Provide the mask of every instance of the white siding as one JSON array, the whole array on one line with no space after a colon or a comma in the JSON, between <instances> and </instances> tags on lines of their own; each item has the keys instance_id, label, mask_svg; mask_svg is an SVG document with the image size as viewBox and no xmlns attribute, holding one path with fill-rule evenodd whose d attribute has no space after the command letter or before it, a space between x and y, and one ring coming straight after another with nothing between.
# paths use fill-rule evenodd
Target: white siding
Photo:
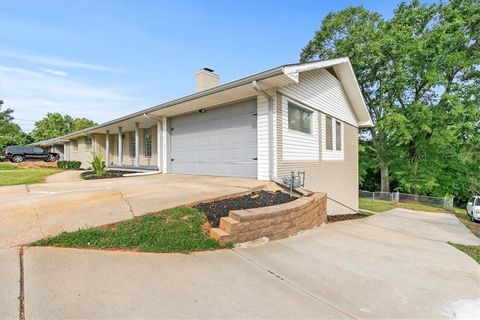
<instances>
[{"instance_id":1,"label":"white siding","mask_svg":"<svg viewBox=\"0 0 480 320\"><path fill-rule=\"evenodd\" d=\"M347 97L340 82L334 76L324 69L319 69L301 73L299 82L282 88L279 91L283 94L292 98L310 107L332 116L342 121L358 127L358 122Z\"/></svg>"},{"instance_id":2,"label":"white siding","mask_svg":"<svg viewBox=\"0 0 480 320\"><path fill-rule=\"evenodd\" d=\"M318 117L318 113L313 110L312 117L312 135L294 130L288 129L288 99L282 95L282 121L283 143L283 160L319 160L319 138Z\"/></svg>"},{"instance_id":3,"label":"white siding","mask_svg":"<svg viewBox=\"0 0 480 320\"><path fill-rule=\"evenodd\" d=\"M336 123L338 119L332 118L332 142L333 150L326 150L326 115L322 113L321 118L321 131L322 137L321 141L322 147L322 160L337 160L341 161L344 160L344 146L345 148L344 139L344 126L345 125L341 124L341 151L336 150Z\"/></svg>"},{"instance_id":4,"label":"white siding","mask_svg":"<svg viewBox=\"0 0 480 320\"><path fill-rule=\"evenodd\" d=\"M268 100L262 96L257 96L257 180L269 180L269 141L268 118Z\"/></svg>"}]
</instances>

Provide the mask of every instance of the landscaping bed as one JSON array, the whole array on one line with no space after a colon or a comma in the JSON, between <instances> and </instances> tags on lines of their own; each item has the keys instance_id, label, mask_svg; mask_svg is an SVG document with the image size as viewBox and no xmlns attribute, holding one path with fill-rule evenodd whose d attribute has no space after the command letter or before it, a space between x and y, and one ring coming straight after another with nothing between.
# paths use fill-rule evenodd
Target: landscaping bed
<instances>
[{"instance_id":1,"label":"landscaping bed","mask_svg":"<svg viewBox=\"0 0 480 320\"><path fill-rule=\"evenodd\" d=\"M108 170L102 175L97 175L92 171L87 171L80 174L81 178L86 180L103 179L112 178L116 178L121 177L126 174L137 173L139 173L134 171L113 170Z\"/></svg>"},{"instance_id":2,"label":"landscaping bed","mask_svg":"<svg viewBox=\"0 0 480 320\"><path fill-rule=\"evenodd\" d=\"M228 217L230 210L238 210L256 208L271 206L289 202L297 199L297 197L292 197L288 194L280 191L272 192L265 191L254 192L243 196L236 197L205 203L201 203L193 207L202 212L206 215L208 221L213 228L217 228L221 217Z\"/></svg>"},{"instance_id":3,"label":"landscaping bed","mask_svg":"<svg viewBox=\"0 0 480 320\"><path fill-rule=\"evenodd\" d=\"M360 212L361 213L353 214L333 215L328 215L327 218L327 223L332 223L342 221L359 219L367 217L371 215L371 214Z\"/></svg>"}]
</instances>

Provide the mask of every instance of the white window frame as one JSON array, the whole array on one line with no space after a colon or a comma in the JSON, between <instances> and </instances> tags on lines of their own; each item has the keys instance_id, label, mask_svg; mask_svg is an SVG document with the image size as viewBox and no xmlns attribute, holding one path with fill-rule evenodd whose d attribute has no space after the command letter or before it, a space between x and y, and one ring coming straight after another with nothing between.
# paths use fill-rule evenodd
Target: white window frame
<instances>
[{"instance_id":1,"label":"white window frame","mask_svg":"<svg viewBox=\"0 0 480 320\"><path fill-rule=\"evenodd\" d=\"M344 146L342 145L344 144L343 139L344 141L343 132L343 123L337 119L335 119L335 150L338 151L343 151ZM340 127L340 144L338 143L337 138L337 128L338 124ZM337 147L340 146L340 148ZM332 134L333 136L333 133Z\"/></svg>"},{"instance_id":2,"label":"white window frame","mask_svg":"<svg viewBox=\"0 0 480 320\"><path fill-rule=\"evenodd\" d=\"M314 127L313 123L314 119L314 113L315 111L297 102L287 98L287 127L290 132L295 132L295 133L307 135L312 136L314 133ZM289 108L290 110L290 105L293 105L293 107L308 112L310 115L310 132L306 132L290 128L290 116Z\"/></svg>"},{"instance_id":3,"label":"white window frame","mask_svg":"<svg viewBox=\"0 0 480 320\"><path fill-rule=\"evenodd\" d=\"M129 135L129 155L131 158L135 158L136 156L135 136L134 132L130 132Z\"/></svg>"},{"instance_id":4,"label":"white window frame","mask_svg":"<svg viewBox=\"0 0 480 320\"><path fill-rule=\"evenodd\" d=\"M86 136L85 139L85 149L88 150L92 150L93 148L93 137L91 136Z\"/></svg>"},{"instance_id":5,"label":"white window frame","mask_svg":"<svg viewBox=\"0 0 480 320\"><path fill-rule=\"evenodd\" d=\"M319 125L318 127L320 113L314 108L309 106L304 103L283 94L281 100L281 117L283 152L283 160L288 161L316 161L320 160ZM289 102L312 113L310 120L311 122L311 134L289 128L288 113L288 106Z\"/></svg>"},{"instance_id":6,"label":"white window frame","mask_svg":"<svg viewBox=\"0 0 480 320\"><path fill-rule=\"evenodd\" d=\"M327 114L321 113L321 126L320 130L321 134L321 147L322 151L321 154L322 160L333 161L344 161L345 153L345 129L344 122L337 118L333 116ZM330 117L332 120L332 149L327 149L327 144L326 142L327 138L327 132L326 127L327 121L327 117ZM338 122L340 124L340 128L341 150L337 150L336 127Z\"/></svg>"},{"instance_id":7,"label":"white window frame","mask_svg":"<svg viewBox=\"0 0 480 320\"><path fill-rule=\"evenodd\" d=\"M151 129L149 127L148 129L144 129L144 152L144 156L147 158L151 158L152 156L152 150L153 137L151 133ZM147 141L147 136L149 136L149 138ZM150 152L147 152L148 151Z\"/></svg>"}]
</instances>

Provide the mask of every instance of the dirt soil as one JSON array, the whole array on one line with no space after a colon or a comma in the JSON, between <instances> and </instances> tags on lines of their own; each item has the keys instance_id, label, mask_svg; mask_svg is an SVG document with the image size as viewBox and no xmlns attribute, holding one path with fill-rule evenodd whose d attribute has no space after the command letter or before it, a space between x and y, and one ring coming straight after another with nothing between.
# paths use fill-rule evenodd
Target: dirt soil
<instances>
[{"instance_id":1,"label":"dirt soil","mask_svg":"<svg viewBox=\"0 0 480 320\"><path fill-rule=\"evenodd\" d=\"M81 173L81 178L87 180L99 179L116 178L122 177L124 174L137 173L133 171L113 170L108 170L105 175L101 176L99 176L95 175L93 171L88 171Z\"/></svg>"},{"instance_id":2,"label":"dirt soil","mask_svg":"<svg viewBox=\"0 0 480 320\"><path fill-rule=\"evenodd\" d=\"M201 203L193 207L204 213L211 226L215 228L219 226L220 217L227 217L230 210L237 210L264 207L276 205L289 202L298 198L292 197L288 194L280 191L272 192L262 190L257 192L253 192L247 195L215 201L207 203Z\"/></svg>"},{"instance_id":3,"label":"dirt soil","mask_svg":"<svg viewBox=\"0 0 480 320\"><path fill-rule=\"evenodd\" d=\"M19 168L57 168L57 163L55 162L35 161L23 161L25 162L18 163L8 162L15 165Z\"/></svg>"},{"instance_id":4,"label":"dirt soil","mask_svg":"<svg viewBox=\"0 0 480 320\"><path fill-rule=\"evenodd\" d=\"M370 216L370 214L360 213L356 213L358 214L354 214L334 215L328 215L327 218L327 223L332 223L341 221L359 219L364 218Z\"/></svg>"}]
</instances>

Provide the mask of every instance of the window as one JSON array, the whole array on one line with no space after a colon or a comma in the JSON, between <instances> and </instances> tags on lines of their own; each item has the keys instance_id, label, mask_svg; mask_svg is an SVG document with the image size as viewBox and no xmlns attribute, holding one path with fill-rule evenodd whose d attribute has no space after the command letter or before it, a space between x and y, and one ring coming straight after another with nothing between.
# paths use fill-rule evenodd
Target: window
<instances>
[{"instance_id":1,"label":"window","mask_svg":"<svg viewBox=\"0 0 480 320\"><path fill-rule=\"evenodd\" d=\"M480 197L476 199L475 206L480 206Z\"/></svg>"},{"instance_id":2,"label":"window","mask_svg":"<svg viewBox=\"0 0 480 320\"><path fill-rule=\"evenodd\" d=\"M341 123L338 121L335 122L336 128L336 149L337 151L341 151L342 149L341 132Z\"/></svg>"},{"instance_id":3,"label":"window","mask_svg":"<svg viewBox=\"0 0 480 320\"><path fill-rule=\"evenodd\" d=\"M135 150L136 152L135 136L133 132L130 132L129 137L129 153L131 158L137 157L136 156Z\"/></svg>"},{"instance_id":4,"label":"window","mask_svg":"<svg viewBox=\"0 0 480 320\"><path fill-rule=\"evenodd\" d=\"M44 153L44 150L42 148L38 147L34 147L33 150L33 152L38 154L40 153Z\"/></svg>"},{"instance_id":5,"label":"window","mask_svg":"<svg viewBox=\"0 0 480 320\"><path fill-rule=\"evenodd\" d=\"M92 149L93 142L93 138L91 137L85 137L85 145L86 147L84 148L88 149Z\"/></svg>"},{"instance_id":6,"label":"window","mask_svg":"<svg viewBox=\"0 0 480 320\"><path fill-rule=\"evenodd\" d=\"M301 107L289 102L288 105L288 128L292 130L298 131L310 134L312 133L312 111L307 110Z\"/></svg>"},{"instance_id":7,"label":"window","mask_svg":"<svg viewBox=\"0 0 480 320\"><path fill-rule=\"evenodd\" d=\"M78 140L76 139L74 140L72 140L73 149L74 151L78 151Z\"/></svg>"},{"instance_id":8,"label":"window","mask_svg":"<svg viewBox=\"0 0 480 320\"><path fill-rule=\"evenodd\" d=\"M151 157L152 155L152 138L151 134L150 129L145 129L144 132L144 156L147 157Z\"/></svg>"},{"instance_id":9,"label":"window","mask_svg":"<svg viewBox=\"0 0 480 320\"><path fill-rule=\"evenodd\" d=\"M333 145L332 126L332 117L327 116L326 119L326 149L329 150L333 150Z\"/></svg>"}]
</instances>

